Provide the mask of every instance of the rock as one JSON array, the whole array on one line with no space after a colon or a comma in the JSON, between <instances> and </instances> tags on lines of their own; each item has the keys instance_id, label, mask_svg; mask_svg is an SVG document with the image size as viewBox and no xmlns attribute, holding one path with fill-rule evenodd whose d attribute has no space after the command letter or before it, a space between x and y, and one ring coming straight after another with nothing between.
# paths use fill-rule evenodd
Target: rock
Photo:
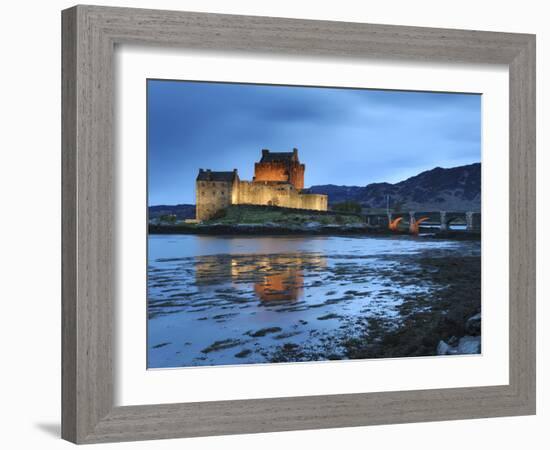
<instances>
[{"instance_id":1,"label":"rock","mask_svg":"<svg viewBox=\"0 0 550 450\"><path fill-rule=\"evenodd\" d=\"M468 334L474 336L479 336L481 333L481 313L479 313L469 318L466 322L465 329L467 333Z\"/></svg>"},{"instance_id":2,"label":"rock","mask_svg":"<svg viewBox=\"0 0 550 450\"><path fill-rule=\"evenodd\" d=\"M457 354L477 354L481 353L481 336L463 336L459 341L457 348Z\"/></svg>"},{"instance_id":3,"label":"rock","mask_svg":"<svg viewBox=\"0 0 550 450\"><path fill-rule=\"evenodd\" d=\"M236 354L234 356L238 358L244 358L250 355L253 352L249 349L244 349L242 350Z\"/></svg>"},{"instance_id":4,"label":"rock","mask_svg":"<svg viewBox=\"0 0 550 450\"><path fill-rule=\"evenodd\" d=\"M450 346L445 342L441 339L437 347L437 355L449 355L456 354L456 349Z\"/></svg>"},{"instance_id":5,"label":"rock","mask_svg":"<svg viewBox=\"0 0 550 450\"><path fill-rule=\"evenodd\" d=\"M303 224L304 228L309 229L314 229L322 227L320 226L322 225L318 222L312 221L314 222L310 222Z\"/></svg>"},{"instance_id":6,"label":"rock","mask_svg":"<svg viewBox=\"0 0 550 450\"><path fill-rule=\"evenodd\" d=\"M456 346L452 346L441 339L437 347L437 355L446 355L469 354L477 354L481 353L481 336L464 336L458 340L458 344Z\"/></svg>"},{"instance_id":7,"label":"rock","mask_svg":"<svg viewBox=\"0 0 550 450\"><path fill-rule=\"evenodd\" d=\"M446 355L449 347L444 341L440 340L438 344L436 352L437 352L437 355Z\"/></svg>"},{"instance_id":8,"label":"rock","mask_svg":"<svg viewBox=\"0 0 550 450\"><path fill-rule=\"evenodd\" d=\"M365 229L367 228L366 224L360 223L354 223L350 224L347 224L343 226L344 229L349 230L356 230Z\"/></svg>"}]
</instances>

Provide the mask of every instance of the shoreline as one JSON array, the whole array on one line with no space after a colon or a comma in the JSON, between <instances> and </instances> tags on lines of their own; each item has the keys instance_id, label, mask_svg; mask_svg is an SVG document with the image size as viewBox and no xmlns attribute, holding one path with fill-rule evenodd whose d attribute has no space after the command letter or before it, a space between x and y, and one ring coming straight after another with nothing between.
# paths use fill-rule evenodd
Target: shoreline
<instances>
[{"instance_id":1,"label":"shoreline","mask_svg":"<svg viewBox=\"0 0 550 450\"><path fill-rule=\"evenodd\" d=\"M351 236L378 237L401 236L414 236L406 231L391 231L385 228L353 225L336 226L332 225L324 226L295 226L261 225L251 224L229 225L216 224L210 225L155 225L149 224L148 229L148 235L203 235L226 236L234 235L267 237L272 236ZM481 240L481 232L452 230L443 231L420 227L420 237L438 239L471 240Z\"/></svg>"},{"instance_id":2,"label":"shoreline","mask_svg":"<svg viewBox=\"0 0 550 450\"><path fill-rule=\"evenodd\" d=\"M343 339L342 343L346 349L346 354L349 359L369 359L395 357L434 356L443 354L441 342L445 346L457 345L462 338L471 339L481 339L481 261L479 256L467 256L463 255L444 258L424 255L417 260L418 268L407 274L407 283L432 283L438 287L434 292L424 296L405 296L403 303L398 307L403 321L394 329L389 322L382 319L370 319L360 338ZM480 317L475 326L471 320Z\"/></svg>"},{"instance_id":3,"label":"shoreline","mask_svg":"<svg viewBox=\"0 0 550 450\"><path fill-rule=\"evenodd\" d=\"M481 289L480 280L481 262L479 256L458 255L441 257L425 254L418 258L407 256L399 258L403 264L413 263L413 267L409 267L405 273L396 273L391 277L395 283L433 285L435 289L428 294L415 293L403 295L403 301L397 308L399 314L398 318L384 317L368 317L356 316L357 324L332 336L325 349L321 346L282 345L269 355L269 362L307 362L321 360L358 360L421 357L451 354L479 354L481 346ZM460 346L461 341L470 342L469 348ZM334 347L338 347L340 351L334 353Z\"/></svg>"}]
</instances>

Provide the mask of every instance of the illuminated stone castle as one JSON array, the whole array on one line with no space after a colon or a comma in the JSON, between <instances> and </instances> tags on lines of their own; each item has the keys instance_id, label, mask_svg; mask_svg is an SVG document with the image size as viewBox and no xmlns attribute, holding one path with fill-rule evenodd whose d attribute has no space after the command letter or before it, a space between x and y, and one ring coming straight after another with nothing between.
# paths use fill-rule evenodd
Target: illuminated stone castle
<instances>
[{"instance_id":1,"label":"illuminated stone castle","mask_svg":"<svg viewBox=\"0 0 550 450\"><path fill-rule=\"evenodd\" d=\"M305 194L301 192L304 187L304 179L305 165L299 162L297 148L290 152L272 152L263 148L261 161L255 164L253 181L240 180L236 168L232 171L223 172L200 169L196 181L196 219L200 221L211 219L221 210L231 205L247 204L252 205L264 205L325 211L327 210L327 196L319 194Z\"/></svg>"}]
</instances>

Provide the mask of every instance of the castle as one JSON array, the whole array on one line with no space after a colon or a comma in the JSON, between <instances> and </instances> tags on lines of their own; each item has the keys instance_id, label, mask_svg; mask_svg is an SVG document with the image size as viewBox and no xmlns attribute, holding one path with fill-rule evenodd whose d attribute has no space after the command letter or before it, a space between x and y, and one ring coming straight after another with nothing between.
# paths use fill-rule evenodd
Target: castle
<instances>
[{"instance_id":1,"label":"castle","mask_svg":"<svg viewBox=\"0 0 550 450\"><path fill-rule=\"evenodd\" d=\"M319 194L303 194L305 165L300 163L297 148L290 152L273 152L263 148L261 160L255 164L253 181L240 180L237 169L230 171L216 171L200 169L196 181L196 220L201 221L211 219L220 211L231 205L264 205L323 211L327 210L327 196Z\"/></svg>"}]
</instances>

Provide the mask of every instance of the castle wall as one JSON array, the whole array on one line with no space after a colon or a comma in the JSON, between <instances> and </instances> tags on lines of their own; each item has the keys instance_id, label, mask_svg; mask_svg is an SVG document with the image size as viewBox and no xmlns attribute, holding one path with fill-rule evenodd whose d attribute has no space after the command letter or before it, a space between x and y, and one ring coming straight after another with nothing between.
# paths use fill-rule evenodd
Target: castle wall
<instances>
[{"instance_id":1,"label":"castle wall","mask_svg":"<svg viewBox=\"0 0 550 450\"><path fill-rule=\"evenodd\" d=\"M293 153L271 153L266 149L262 149L262 161L255 164L255 172L254 181L240 181L236 168L231 172L220 172L200 169L196 182L196 220L201 221L209 220L215 217L218 212L233 204L242 204L272 206L323 211L328 209L327 195L313 194L303 194L305 165L299 162L297 149L293 149Z\"/></svg>"},{"instance_id":2,"label":"castle wall","mask_svg":"<svg viewBox=\"0 0 550 450\"><path fill-rule=\"evenodd\" d=\"M296 189L300 190L304 189L304 182L305 164L293 164L289 170L289 181Z\"/></svg>"},{"instance_id":3,"label":"castle wall","mask_svg":"<svg viewBox=\"0 0 550 450\"><path fill-rule=\"evenodd\" d=\"M287 165L283 163L279 162L275 162L271 163L255 163L254 174L254 181L262 182L269 181L288 182Z\"/></svg>"},{"instance_id":4,"label":"castle wall","mask_svg":"<svg viewBox=\"0 0 550 450\"><path fill-rule=\"evenodd\" d=\"M236 196L237 200L235 204L267 205L291 208L319 210L324 211L328 209L327 199L327 195L313 194L300 194L291 184L262 183L258 182L239 181Z\"/></svg>"},{"instance_id":5,"label":"castle wall","mask_svg":"<svg viewBox=\"0 0 550 450\"><path fill-rule=\"evenodd\" d=\"M233 186L233 182L215 181L196 181L196 219L200 221L211 219L218 211L227 207L232 203Z\"/></svg>"},{"instance_id":6,"label":"castle wall","mask_svg":"<svg viewBox=\"0 0 550 450\"><path fill-rule=\"evenodd\" d=\"M326 211L328 207L327 195L318 194L301 194L291 185L287 183L267 183L243 181L228 182L216 181L196 181L196 220L203 221L211 219L221 210L232 204L266 205L290 208Z\"/></svg>"},{"instance_id":7,"label":"castle wall","mask_svg":"<svg viewBox=\"0 0 550 450\"><path fill-rule=\"evenodd\" d=\"M281 162L261 162L255 164L254 181L259 182L287 182L294 185L296 189L300 190L304 188L304 179L305 165L295 162L291 163Z\"/></svg>"}]
</instances>

